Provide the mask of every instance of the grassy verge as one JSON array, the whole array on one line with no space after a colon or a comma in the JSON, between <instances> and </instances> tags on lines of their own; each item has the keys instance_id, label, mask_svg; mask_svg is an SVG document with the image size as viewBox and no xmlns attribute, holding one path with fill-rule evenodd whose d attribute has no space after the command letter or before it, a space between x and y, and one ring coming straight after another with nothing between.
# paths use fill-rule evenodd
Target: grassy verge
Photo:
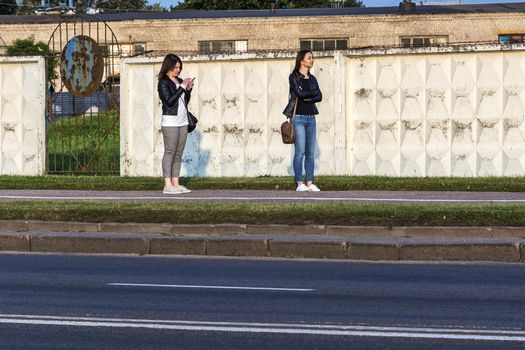
<instances>
[{"instance_id":1,"label":"grassy verge","mask_svg":"<svg viewBox=\"0 0 525 350\"><path fill-rule=\"evenodd\" d=\"M250 203L226 204L194 202L184 203L104 202L87 202L15 201L13 202L0 202L0 220L35 220L58 221L162 223L187 224L207 224L232 223L255 224L289 224L358 225L404 226L525 226L525 205L517 204L495 205L359 205L348 203L300 204L272 204Z\"/></svg>"},{"instance_id":2,"label":"grassy verge","mask_svg":"<svg viewBox=\"0 0 525 350\"><path fill-rule=\"evenodd\" d=\"M319 176L315 180L322 190L342 191L351 190L380 190L403 191L468 191L525 192L525 177L508 177L498 178L494 177L474 178L402 178L371 176ZM51 176L34 177L22 176L0 176L0 189L60 189L83 190L160 190L163 183L161 177L130 177L108 176ZM182 183L192 189L241 189L264 190L295 190L295 185L291 176L275 177L268 176L251 178L221 177L214 178L206 177L183 178Z\"/></svg>"}]
</instances>

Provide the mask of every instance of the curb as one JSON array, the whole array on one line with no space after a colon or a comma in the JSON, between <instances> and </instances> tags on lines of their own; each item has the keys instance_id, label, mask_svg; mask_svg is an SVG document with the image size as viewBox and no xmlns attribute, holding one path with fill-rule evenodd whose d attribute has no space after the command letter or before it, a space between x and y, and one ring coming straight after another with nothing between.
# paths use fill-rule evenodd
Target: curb
<instances>
[{"instance_id":1,"label":"curb","mask_svg":"<svg viewBox=\"0 0 525 350\"><path fill-rule=\"evenodd\" d=\"M388 261L480 261L503 262L525 262L525 228L488 228L402 227L398 228L321 226L253 225L192 225L113 223L48 222L38 221L0 221L0 251L55 253L128 254L145 255L181 255L333 259Z\"/></svg>"},{"instance_id":2,"label":"curb","mask_svg":"<svg viewBox=\"0 0 525 350\"><path fill-rule=\"evenodd\" d=\"M196 234L209 235L252 234L289 234L314 235L366 237L378 237L433 238L437 237L448 238L525 238L525 227L444 227L410 226L396 227L362 226L310 225L283 225L279 224L265 225L239 224L196 224L142 223L98 223L26 220L0 220L0 230L10 230L20 232L45 231L54 232L94 232L147 233L169 235L192 235Z\"/></svg>"}]
</instances>

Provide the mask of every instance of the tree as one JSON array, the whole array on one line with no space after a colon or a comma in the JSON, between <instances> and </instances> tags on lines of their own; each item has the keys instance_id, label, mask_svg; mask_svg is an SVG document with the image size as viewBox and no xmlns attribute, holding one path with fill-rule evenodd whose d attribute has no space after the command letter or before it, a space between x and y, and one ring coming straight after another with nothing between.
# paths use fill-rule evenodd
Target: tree
<instances>
[{"instance_id":1,"label":"tree","mask_svg":"<svg viewBox=\"0 0 525 350\"><path fill-rule=\"evenodd\" d=\"M75 13L79 14L81 13L85 13L87 10L87 0L77 0L75 7Z\"/></svg>"},{"instance_id":2,"label":"tree","mask_svg":"<svg viewBox=\"0 0 525 350\"><path fill-rule=\"evenodd\" d=\"M146 10L147 0L98 0L95 6L102 10L117 11L127 11Z\"/></svg>"},{"instance_id":3,"label":"tree","mask_svg":"<svg viewBox=\"0 0 525 350\"><path fill-rule=\"evenodd\" d=\"M55 79L56 76L55 69L57 62L56 57L51 57L50 52L49 46L45 43L41 41L35 42L34 36L30 36L29 38L25 39L18 39L14 40L11 46L7 48L6 54L9 56L18 56L37 55L41 55L46 57L47 73L47 78L49 82Z\"/></svg>"},{"instance_id":4,"label":"tree","mask_svg":"<svg viewBox=\"0 0 525 350\"><path fill-rule=\"evenodd\" d=\"M156 12L161 12L166 11L168 10L159 3L153 3L155 4L150 4L146 5L146 9L149 11Z\"/></svg>"},{"instance_id":5,"label":"tree","mask_svg":"<svg viewBox=\"0 0 525 350\"><path fill-rule=\"evenodd\" d=\"M248 9L270 9L271 4L275 4L276 8L295 8L330 7L330 0L246 0L185 0L176 6L171 8L171 10L185 9L202 10L225 10ZM347 0L344 7L358 7L363 6L362 0Z\"/></svg>"},{"instance_id":6,"label":"tree","mask_svg":"<svg viewBox=\"0 0 525 350\"><path fill-rule=\"evenodd\" d=\"M12 15L16 13L17 9L17 5L16 0L0 0L0 15Z\"/></svg>"},{"instance_id":7,"label":"tree","mask_svg":"<svg viewBox=\"0 0 525 350\"><path fill-rule=\"evenodd\" d=\"M39 0L23 0L21 4L17 7L17 11L16 14L21 15L29 15L33 14L35 9L39 7L40 7L41 4Z\"/></svg>"}]
</instances>

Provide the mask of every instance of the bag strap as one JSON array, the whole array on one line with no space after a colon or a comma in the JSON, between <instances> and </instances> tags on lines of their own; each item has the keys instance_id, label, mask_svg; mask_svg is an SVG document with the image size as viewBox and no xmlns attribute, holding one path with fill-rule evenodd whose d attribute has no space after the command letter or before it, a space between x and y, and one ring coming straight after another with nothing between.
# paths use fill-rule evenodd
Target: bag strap
<instances>
[{"instance_id":1,"label":"bag strap","mask_svg":"<svg viewBox=\"0 0 525 350\"><path fill-rule=\"evenodd\" d=\"M293 113L291 118L289 119L291 120L295 117L298 101L298 97L297 95L296 100L294 107Z\"/></svg>"}]
</instances>

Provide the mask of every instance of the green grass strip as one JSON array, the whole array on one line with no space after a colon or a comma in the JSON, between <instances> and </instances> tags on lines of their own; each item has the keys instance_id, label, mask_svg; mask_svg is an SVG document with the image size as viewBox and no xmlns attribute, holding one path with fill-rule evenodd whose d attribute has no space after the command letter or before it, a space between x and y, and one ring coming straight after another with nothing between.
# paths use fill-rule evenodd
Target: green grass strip
<instances>
[{"instance_id":1,"label":"green grass strip","mask_svg":"<svg viewBox=\"0 0 525 350\"><path fill-rule=\"evenodd\" d=\"M294 204L248 203L225 204L201 202L163 202L159 203L141 202L81 202L59 201L13 201L0 203L0 220L34 220L57 221L161 223L186 224L213 224L228 223L251 224L286 224L299 225L304 224L337 225L425 226L525 226L525 204L449 205L359 205L350 203Z\"/></svg>"},{"instance_id":2,"label":"green grass strip","mask_svg":"<svg viewBox=\"0 0 525 350\"><path fill-rule=\"evenodd\" d=\"M525 192L525 177L492 177L470 178L406 178L371 176L318 176L315 181L323 191L374 190L411 191L458 191ZM51 176L0 176L0 189L49 189L92 190L160 190L164 184L160 177L130 177L108 176L75 176L53 175ZM192 189L241 189L264 190L294 190L295 186L292 176L275 177L264 176L251 178L241 177L200 177L182 178L180 182Z\"/></svg>"}]
</instances>

